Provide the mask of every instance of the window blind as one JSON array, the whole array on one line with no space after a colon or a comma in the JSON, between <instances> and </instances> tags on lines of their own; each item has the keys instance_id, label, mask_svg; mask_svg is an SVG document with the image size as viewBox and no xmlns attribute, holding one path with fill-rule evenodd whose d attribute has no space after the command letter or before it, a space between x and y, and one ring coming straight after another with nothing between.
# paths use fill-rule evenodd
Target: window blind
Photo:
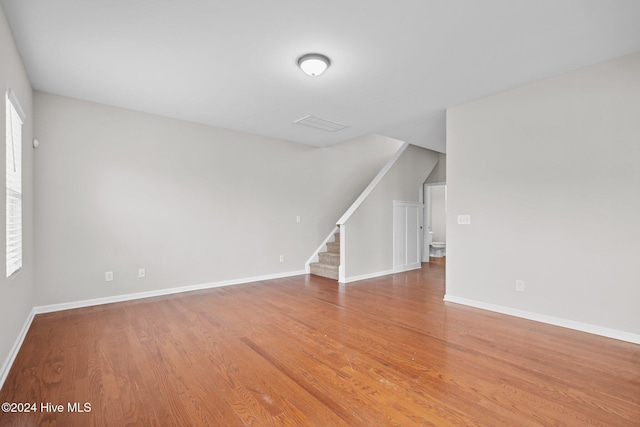
<instances>
[{"instance_id":1,"label":"window blind","mask_svg":"<svg viewBox=\"0 0 640 427\"><path fill-rule=\"evenodd\" d=\"M21 178L22 166L22 126L24 119L24 114L12 91L8 89L6 99L6 276L9 277L22 267L22 182Z\"/></svg>"}]
</instances>

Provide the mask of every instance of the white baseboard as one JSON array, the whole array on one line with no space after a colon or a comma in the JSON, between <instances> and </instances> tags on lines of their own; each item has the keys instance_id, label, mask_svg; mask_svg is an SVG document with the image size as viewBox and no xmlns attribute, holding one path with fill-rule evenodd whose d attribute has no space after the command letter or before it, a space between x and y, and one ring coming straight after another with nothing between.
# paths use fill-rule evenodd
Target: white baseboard
<instances>
[{"instance_id":1,"label":"white baseboard","mask_svg":"<svg viewBox=\"0 0 640 427\"><path fill-rule=\"evenodd\" d=\"M422 267L421 262L417 262L419 263L411 264L407 265L399 268L394 271L394 273L398 273L405 272L413 270L419 269Z\"/></svg>"},{"instance_id":2,"label":"white baseboard","mask_svg":"<svg viewBox=\"0 0 640 427\"><path fill-rule=\"evenodd\" d=\"M21 331L0 369L0 389L1 389L7 377L15 359L20 349L28 331L34 318L36 313L34 309L32 309L29 314Z\"/></svg>"},{"instance_id":3,"label":"white baseboard","mask_svg":"<svg viewBox=\"0 0 640 427\"><path fill-rule=\"evenodd\" d=\"M567 328L615 339L636 344L640 344L640 335L581 322L526 311L512 308L449 295L445 295L444 301L455 303L509 315L539 322Z\"/></svg>"},{"instance_id":4,"label":"white baseboard","mask_svg":"<svg viewBox=\"0 0 640 427\"><path fill-rule=\"evenodd\" d=\"M281 273L215 282L171 288L128 294L79 301L34 307L35 314L47 313L65 310L120 302L173 294L233 285L283 278L306 274L305 270L294 271Z\"/></svg>"},{"instance_id":5,"label":"white baseboard","mask_svg":"<svg viewBox=\"0 0 640 427\"><path fill-rule=\"evenodd\" d=\"M344 280L344 282L340 282L345 284L368 279L376 278L382 276L393 274L394 274L394 270L386 270L388 271L384 271L373 273L357 276L349 277Z\"/></svg>"}]
</instances>

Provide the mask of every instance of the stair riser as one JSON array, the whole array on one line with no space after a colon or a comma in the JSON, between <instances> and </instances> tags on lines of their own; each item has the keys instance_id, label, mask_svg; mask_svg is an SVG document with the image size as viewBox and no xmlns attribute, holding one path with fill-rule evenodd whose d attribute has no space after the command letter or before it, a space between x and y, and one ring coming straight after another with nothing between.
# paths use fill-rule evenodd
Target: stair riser
<instances>
[{"instance_id":1,"label":"stair riser","mask_svg":"<svg viewBox=\"0 0 640 427\"><path fill-rule=\"evenodd\" d=\"M339 242L328 242L327 245L327 252L339 254L340 252L340 246Z\"/></svg>"},{"instance_id":2,"label":"stair riser","mask_svg":"<svg viewBox=\"0 0 640 427\"><path fill-rule=\"evenodd\" d=\"M340 258L338 254L334 254L326 252L318 253L319 257L319 262L323 264L330 265L338 266L340 263Z\"/></svg>"},{"instance_id":3,"label":"stair riser","mask_svg":"<svg viewBox=\"0 0 640 427\"><path fill-rule=\"evenodd\" d=\"M328 279L338 280L338 266L333 266L317 265L311 264L310 269L310 273L316 275L323 277L330 278Z\"/></svg>"}]
</instances>

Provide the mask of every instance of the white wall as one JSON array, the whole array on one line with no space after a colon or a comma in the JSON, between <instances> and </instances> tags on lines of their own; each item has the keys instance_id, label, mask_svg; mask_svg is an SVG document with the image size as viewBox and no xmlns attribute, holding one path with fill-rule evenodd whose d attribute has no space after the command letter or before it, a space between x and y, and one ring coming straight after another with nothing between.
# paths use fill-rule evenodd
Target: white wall
<instances>
[{"instance_id":1,"label":"white wall","mask_svg":"<svg viewBox=\"0 0 640 427\"><path fill-rule=\"evenodd\" d=\"M632 334L640 334L640 146L640 57L638 53L449 109L447 115L447 174L448 198L447 297L462 298ZM458 214L471 214L472 225L456 225ZM525 281L525 292L515 292L516 279Z\"/></svg>"},{"instance_id":2,"label":"white wall","mask_svg":"<svg viewBox=\"0 0 640 427\"><path fill-rule=\"evenodd\" d=\"M344 224L340 229L346 236L340 238L344 241L346 251L344 267L345 283L365 276L370 276L382 273L389 273L393 268L393 201L420 202L420 192L422 185L438 161L438 153L418 146L410 145L399 158L365 201Z\"/></svg>"},{"instance_id":3,"label":"white wall","mask_svg":"<svg viewBox=\"0 0 640 427\"><path fill-rule=\"evenodd\" d=\"M438 153L438 162L432 171L427 178L426 183L429 184L446 183L446 154L442 153Z\"/></svg>"},{"instance_id":4,"label":"white wall","mask_svg":"<svg viewBox=\"0 0 640 427\"><path fill-rule=\"evenodd\" d=\"M339 217L399 147L399 142L378 136L369 136L323 149L159 117L77 100L36 92L36 134L42 144L36 153L37 254L37 306L304 270L304 263L333 227ZM104 282L104 271L114 271L114 282ZM146 279L137 279L137 268L146 268ZM285 255L285 263L279 263L279 255Z\"/></svg>"},{"instance_id":5,"label":"white wall","mask_svg":"<svg viewBox=\"0 0 640 427\"><path fill-rule=\"evenodd\" d=\"M34 206L33 199L34 195L33 174L32 122L33 118L32 105L32 90L14 43L2 9L0 7L0 83L2 95L0 105L2 144L0 151L2 158L1 165L5 165L6 113L5 93L7 88L11 88L15 93L26 116L22 131L23 140L22 149L23 231L23 266L20 273L7 280L4 273L0 274L0 378L3 374L8 359L33 306L34 244ZM4 243L6 239L5 210L0 209L1 216L0 237ZM2 257L4 266L5 251L2 250Z\"/></svg>"}]
</instances>

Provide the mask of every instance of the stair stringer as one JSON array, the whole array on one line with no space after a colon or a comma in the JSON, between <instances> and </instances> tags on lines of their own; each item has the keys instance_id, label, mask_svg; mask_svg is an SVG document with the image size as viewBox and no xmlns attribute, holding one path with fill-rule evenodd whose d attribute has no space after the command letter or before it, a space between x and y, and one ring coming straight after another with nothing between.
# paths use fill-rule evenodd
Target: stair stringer
<instances>
[{"instance_id":1,"label":"stair stringer","mask_svg":"<svg viewBox=\"0 0 640 427\"><path fill-rule=\"evenodd\" d=\"M335 234L340 231L337 225L324 240L318 248L314 252L309 259L305 262L305 270L308 275L310 272L310 264L314 262L319 262L319 253L327 250L326 246L328 242L334 242ZM341 244L341 250L342 248L342 242Z\"/></svg>"}]
</instances>

